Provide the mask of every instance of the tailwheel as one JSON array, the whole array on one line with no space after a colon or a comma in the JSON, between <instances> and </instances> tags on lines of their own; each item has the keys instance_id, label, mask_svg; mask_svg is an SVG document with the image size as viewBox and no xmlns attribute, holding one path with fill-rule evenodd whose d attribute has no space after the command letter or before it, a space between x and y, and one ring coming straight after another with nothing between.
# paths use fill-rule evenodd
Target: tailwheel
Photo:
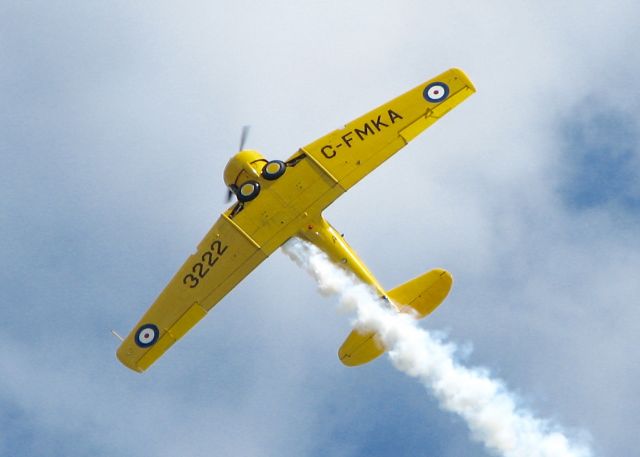
<instances>
[{"instance_id":1,"label":"tailwheel","mask_svg":"<svg viewBox=\"0 0 640 457\"><path fill-rule=\"evenodd\" d=\"M286 164L279 160L274 160L269 162L262 168L262 175L265 179L270 180L274 180L278 178L284 174L286 170Z\"/></svg>"},{"instance_id":2,"label":"tailwheel","mask_svg":"<svg viewBox=\"0 0 640 457\"><path fill-rule=\"evenodd\" d=\"M248 202L256 198L260 191L260 184L256 181L251 180L244 183L240 186L237 193L238 199L241 202Z\"/></svg>"}]
</instances>

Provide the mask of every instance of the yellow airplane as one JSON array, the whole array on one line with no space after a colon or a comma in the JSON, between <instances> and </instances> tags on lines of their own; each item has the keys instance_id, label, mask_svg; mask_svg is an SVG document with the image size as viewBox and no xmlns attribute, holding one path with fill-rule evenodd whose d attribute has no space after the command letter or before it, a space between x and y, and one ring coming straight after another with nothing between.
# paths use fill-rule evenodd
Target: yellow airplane
<instances>
[{"instance_id":1,"label":"yellow airplane","mask_svg":"<svg viewBox=\"0 0 640 457\"><path fill-rule=\"evenodd\" d=\"M117 351L117 357L125 366L142 373L199 321L228 293L254 269L285 242L296 236L311 242L325 252L330 259L353 273L403 313L411 310L419 319L432 312L446 297L452 285L452 276L443 269L435 269L389 291L385 291L342 236L323 218L322 213L332 202L475 91L473 84L460 69L451 69L443 73L302 148L285 161L267 160L256 150L240 150L228 163L224 171L224 181L230 192L237 197L237 202L222 214L198 246L196 253L191 255L123 342ZM384 349L374 334L354 329L339 350L339 358L347 367L364 364L383 353Z\"/></svg>"}]
</instances>

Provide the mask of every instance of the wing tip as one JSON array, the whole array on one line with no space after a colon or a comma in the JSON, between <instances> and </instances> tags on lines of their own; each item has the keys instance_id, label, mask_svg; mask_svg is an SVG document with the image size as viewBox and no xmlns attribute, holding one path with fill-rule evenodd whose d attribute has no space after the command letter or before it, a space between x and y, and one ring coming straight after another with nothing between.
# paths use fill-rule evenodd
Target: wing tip
<instances>
[{"instance_id":1,"label":"wing tip","mask_svg":"<svg viewBox=\"0 0 640 457\"><path fill-rule=\"evenodd\" d=\"M127 343L123 343L116 352L116 358L126 367L138 373L142 373L145 371L139 367L133 357L131 357L131 351L126 349L125 344Z\"/></svg>"},{"instance_id":2,"label":"wing tip","mask_svg":"<svg viewBox=\"0 0 640 457\"><path fill-rule=\"evenodd\" d=\"M474 84L463 70L457 67L453 67L448 71L455 74L457 78L461 79L466 86L473 92L476 92L476 88Z\"/></svg>"}]
</instances>

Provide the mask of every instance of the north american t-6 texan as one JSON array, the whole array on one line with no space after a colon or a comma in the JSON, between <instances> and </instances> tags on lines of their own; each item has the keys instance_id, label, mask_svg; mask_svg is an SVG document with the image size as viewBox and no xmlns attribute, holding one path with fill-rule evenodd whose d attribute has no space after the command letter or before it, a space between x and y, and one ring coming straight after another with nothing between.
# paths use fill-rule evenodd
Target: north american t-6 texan
<instances>
[{"instance_id":1,"label":"north american t-6 texan","mask_svg":"<svg viewBox=\"0 0 640 457\"><path fill-rule=\"evenodd\" d=\"M331 260L355 275L400 312L410 312L418 318L427 316L445 299L452 285L452 276L444 269L434 269L389 291L383 288L339 232L324 219L322 212L339 197L431 125L476 91L473 84L460 69L450 69L336 130L301 148L287 160L267 160L258 151L243 149L245 131L242 136L240 151L230 159L224 171L224 181L231 197L235 196L238 201L221 215L199 245L196 252L190 256L122 343L117 352L118 359L132 370L143 372L183 336L256 267L292 237L298 237L313 244L326 253ZM373 332L354 329L339 349L339 359L347 366L362 365L381 355L385 349Z\"/></svg>"}]
</instances>

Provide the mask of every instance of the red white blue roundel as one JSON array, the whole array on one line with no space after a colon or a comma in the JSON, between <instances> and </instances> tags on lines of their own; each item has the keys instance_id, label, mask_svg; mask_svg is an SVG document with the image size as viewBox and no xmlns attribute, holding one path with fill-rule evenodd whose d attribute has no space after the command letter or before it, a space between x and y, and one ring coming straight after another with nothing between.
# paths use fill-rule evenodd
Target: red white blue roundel
<instances>
[{"instance_id":1,"label":"red white blue roundel","mask_svg":"<svg viewBox=\"0 0 640 457\"><path fill-rule=\"evenodd\" d=\"M157 326L153 324L145 324L140 327L137 331L135 335L135 342L138 346L142 348L146 348L154 344L157 340L159 335L159 331Z\"/></svg>"},{"instance_id":2,"label":"red white blue roundel","mask_svg":"<svg viewBox=\"0 0 640 457\"><path fill-rule=\"evenodd\" d=\"M437 103L442 101L448 97L449 93L449 87L445 83L439 82L434 82L425 87L423 94L424 98L428 101L433 103Z\"/></svg>"}]
</instances>

